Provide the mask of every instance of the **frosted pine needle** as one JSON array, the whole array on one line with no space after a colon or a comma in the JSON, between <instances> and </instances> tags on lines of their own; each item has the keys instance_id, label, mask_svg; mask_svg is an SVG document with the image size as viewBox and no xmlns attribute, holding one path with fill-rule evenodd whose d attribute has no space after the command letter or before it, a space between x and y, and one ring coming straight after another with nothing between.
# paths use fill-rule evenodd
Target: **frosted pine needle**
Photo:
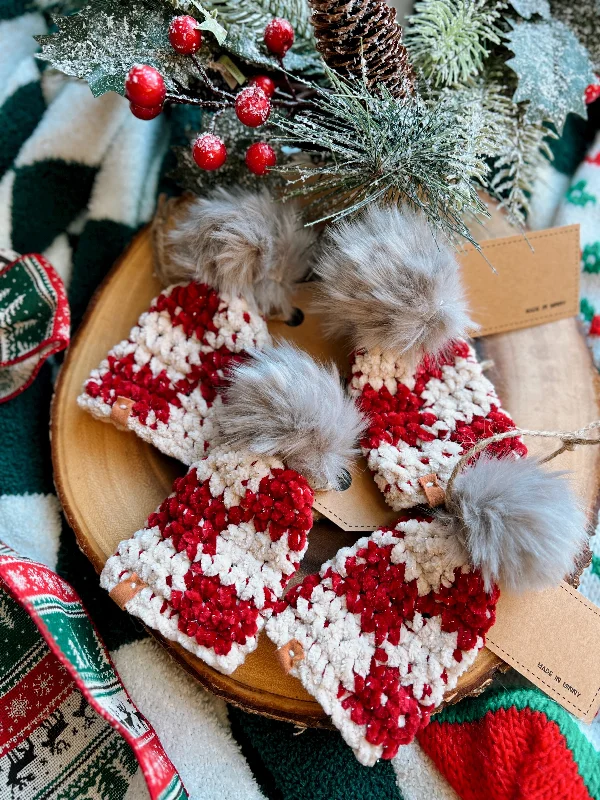
<instances>
[{"instance_id":1,"label":"frosted pine needle","mask_svg":"<svg viewBox=\"0 0 600 800\"><path fill-rule=\"evenodd\" d=\"M380 96L372 96L359 81L344 81L328 69L332 92L313 85L316 94L308 109L291 118L274 114L270 120L279 132L274 138L282 144L312 151L316 163L303 163L283 167L290 196L304 195L311 198L309 209L313 222L341 218L357 211L373 201L397 205L407 204L422 211L431 222L452 238L458 235L473 242L464 220L464 215L488 214L474 189L474 182L483 183L487 172L484 156L489 152L485 143L485 115L475 106L461 106L450 96L442 94L426 102L416 94L395 100L382 86Z\"/></svg>"}]
</instances>

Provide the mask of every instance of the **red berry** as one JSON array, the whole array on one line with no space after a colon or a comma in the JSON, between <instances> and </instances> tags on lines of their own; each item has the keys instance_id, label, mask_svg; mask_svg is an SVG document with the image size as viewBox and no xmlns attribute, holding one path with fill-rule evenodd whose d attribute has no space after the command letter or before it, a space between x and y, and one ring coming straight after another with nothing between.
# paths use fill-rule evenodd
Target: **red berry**
<instances>
[{"instance_id":1,"label":"red berry","mask_svg":"<svg viewBox=\"0 0 600 800\"><path fill-rule=\"evenodd\" d=\"M249 170L256 175L264 175L269 167L275 166L276 160L276 156L275 152L271 146L264 142L255 142L247 150L245 158L245 162Z\"/></svg>"},{"instance_id":2,"label":"red berry","mask_svg":"<svg viewBox=\"0 0 600 800\"><path fill-rule=\"evenodd\" d=\"M217 135L206 133L199 136L193 144L193 157L195 162L201 169L209 171L218 169L225 163L227 156L227 151L223 142Z\"/></svg>"},{"instance_id":3,"label":"red berry","mask_svg":"<svg viewBox=\"0 0 600 800\"><path fill-rule=\"evenodd\" d=\"M269 76L263 75L259 75L252 77L249 81L249 86L257 86L264 91L268 98L272 97L275 91L276 87L275 83Z\"/></svg>"},{"instance_id":4,"label":"red berry","mask_svg":"<svg viewBox=\"0 0 600 800\"><path fill-rule=\"evenodd\" d=\"M163 104L166 94L166 87L162 76L155 68L149 65L136 64L130 70L127 76L125 84L126 97L135 105L147 108L154 108Z\"/></svg>"},{"instance_id":5,"label":"red berry","mask_svg":"<svg viewBox=\"0 0 600 800\"><path fill-rule=\"evenodd\" d=\"M202 34L196 19L188 15L182 15L176 17L171 21L168 34L170 43L175 50L182 54L190 55L196 53L202 45Z\"/></svg>"},{"instance_id":6,"label":"red berry","mask_svg":"<svg viewBox=\"0 0 600 800\"><path fill-rule=\"evenodd\" d=\"M264 36L264 41L269 51L283 58L294 42L294 31L292 26L288 20L281 18L275 18L268 23L265 29Z\"/></svg>"},{"instance_id":7,"label":"red berry","mask_svg":"<svg viewBox=\"0 0 600 800\"><path fill-rule=\"evenodd\" d=\"M150 120L155 118L160 115L163 110L163 105L161 104L154 107L148 107L140 106L130 102L130 109L132 114L136 117L143 120Z\"/></svg>"},{"instance_id":8,"label":"red berry","mask_svg":"<svg viewBox=\"0 0 600 800\"><path fill-rule=\"evenodd\" d=\"M593 335L597 336L600 335L600 315L595 315L592 319L589 331L588 330L589 335Z\"/></svg>"},{"instance_id":9,"label":"red berry","mask_svg":"<svg viewBox=\"0 0 600 800\"><path fill-rule=\"evenodd\" d=\"M585 93L585 101L588 105L596 101L600 96L600 84L591 84L586 87Z\"/></svg>"},{"instance_id":10,"label":"red berry","mask_svg":"<svg viewBox=\"0 0 600 800\"><path fill-rule=\"evenodd\" d=\"M244 125L254 128L264 124L270 115L270 100L262 89L257 86L249 86L238 93L235 103L235 111L238 118Z\"/></svg>"}]
</instances>

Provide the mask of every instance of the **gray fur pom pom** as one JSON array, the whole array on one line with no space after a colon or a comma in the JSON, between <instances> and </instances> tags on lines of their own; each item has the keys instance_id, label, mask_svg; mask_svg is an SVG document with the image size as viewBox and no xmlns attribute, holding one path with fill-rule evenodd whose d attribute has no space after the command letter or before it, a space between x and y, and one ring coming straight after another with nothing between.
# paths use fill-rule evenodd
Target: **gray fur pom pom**
<instances>
[{"instance_id":1,"label":"gray fur pom pom","mask_svg":"<svg viewBox=\"0 0 600 800\"><path fill-rule=\"evenodd\" d=\"M250 359L234 367L226 394L226 401L219 413L219 423L224 443L236 449L246 449L261 455L278 456L291 468L302 474L314 489L341 488L346 477L344 473L358 453L357 442L365 426L365 421L352 399L345 393L335 366L318 364L307 354L290 344L283 344L253 353Z\"/></svg>"},{"instance_id":2,"label":"gray fur pom pom","mask_svg":"<svg viewBox=\"0 0 600 800\"><path fill-rule=\"evenodd\" d=\"M343 223L330 230L324 250L314 270L323 280L316 306L326 320L326 331L332 335L350 337L354 348L383 349L396 352L406 360L409 366L414 366L426 355L438 355L452 339L465 336L467 328L475 327L469 318L456 260L452 252L446 244L435 239L424 216L410 211L372 206L356 221Z\"/></svg>"},{"instance_id":3,"label":"gray fur pom pom","mask_svg":"<svg viewBox=\"0 0 600 800\"><path fill-rule=\"evenodd\" d=\"M571 490L563 472L546 472L531 458L515 460L482 458L458 475L447 500L448 512L441 517L457 527L457 532L470 555L471 562L481 570L487 590L495 582L512 591L538 590L555 586L573 570L575 558L583 547L586 536L586 520Z\"/></svg>"},{"instance_id":4,"label":"gray fur pom pom","mask_svg":"<svg viewBox=\"0 0 600 800\"><path fill-rule=\"evenodd\" d=\"M197 197L180 205L175 212L172 227L164 234L157 272L165 284L193 280L205 282L226 295L241 295L258 311L266 315L282 315L286 320L291 314L290 292L309 270L311 250L315 235L313 229L303 227L297 208L293 203L276 203L265 188L258 193L239 189L231 192L218 187L207 197Z\"/></svg>"}]
</instances>

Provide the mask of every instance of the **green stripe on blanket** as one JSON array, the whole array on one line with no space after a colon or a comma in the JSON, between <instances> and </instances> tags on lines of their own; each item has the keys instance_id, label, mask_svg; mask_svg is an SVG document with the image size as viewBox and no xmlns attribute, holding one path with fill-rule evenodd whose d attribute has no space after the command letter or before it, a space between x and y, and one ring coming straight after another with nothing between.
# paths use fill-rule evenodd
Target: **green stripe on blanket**
<instances>
[{"instance_id":1,"label":"green stripe on blanket","mask_svg":"<svg viewBox=\"0 0 600 800\"><path fill-rule=\"evenodd\" d=\"M6 99L0 110L0 178L10 166L16 157L22 145L35 129L45 109L45 103L39 82L33 82L22 86Z\"/></svg>"},{"instance_id":2,"label":"green stripe on blanket","mask_svg":"<svg viewBox=\"0 0 600 800\"><path fill-rule=\"evenodd\" d=\"M266 795L273 800L343 800L350 798L365 800L403 800L398 788L393 768L389 761L380 761L373 768L364 767L357 762L351 750L343 741L337 731L313 729L299 729L293 725L242 712L230 706L229 713L233 733Z\"/></svg>"}]
</instances>

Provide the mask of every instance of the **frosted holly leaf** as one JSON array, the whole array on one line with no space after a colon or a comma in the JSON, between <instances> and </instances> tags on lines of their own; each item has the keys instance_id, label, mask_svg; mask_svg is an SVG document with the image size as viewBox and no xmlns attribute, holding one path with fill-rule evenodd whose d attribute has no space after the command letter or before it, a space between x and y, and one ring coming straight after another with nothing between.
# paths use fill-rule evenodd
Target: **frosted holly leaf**
<instances>
[{"instance_id":1,"label":"frosted holly leaf","mask_svg":"<svg viewBox=\"0 0 600 800\"><path fill-rule=\"evenodd\" d=\"M228 52L247 63L270 70L281 70L280 61L268 52L262 41L262 35L244 25L234 25L229 26L228 35L224 47ZM302 54L289 50L283 60L283 68L291 73L302 74L306 76L314 76L323 73L323 62L317 54Z\"/></svg>"},{"instance_id":2,"label":"frosted holly leaf","mask_svg":"<svg viewBox=\"0 0 600 800\"><path fill-rule=\"evenodd\" d=\"M546 19L551 18L551 11L549 3L549 0L510 0L510 4L519 15L526 19L530 19L535 13Z\"/></svg>"},{"instance_id":3,"label":"frosted holly leaf","mask_svg":"<svg viewBox=\"0 0 600 800\"><path fill-rule=\"evenodd\" d=\"M187 88L194 73L194 67L189 57L177 53L171 46L168 39L168 28L174 12L159 0L91 0L79 13L66 17L54 18L58 28L57 33L35 37L42 47L39 57L66 74L86 80L95 97L112 90L123 94L125 78L134 63L152 64L162 75L169 90L176 89L175 81Z\"/></svg>"},{"instance_id":4,"label":"frosted holly leaf","mask_svg":"<svg viewBox=\"0 0 600 800\"><path fill-rule=\"evenodd\" d=\"M516 55L506 63L517 73L519 80L513 99L515 103L528 102L527 117L529 121L552 121L560 134L568 113L574 113L586 117L584 94L586 87L595 79L590 59L586 50L568 27L559 21L549 21L513 23L513 29L507 35L507 45Z\"/></svg>"},{"instance_id":5,"label":"frosted holly leaf","mask_svg":"<svg viewBox=\"0 0 600 800\"><path fill-rule=\"evenodd\" d=\"M199 28L203 31L207 31L213 34L218 44L222 46L227 36L227 31L217 20L217 11L208 11L196 0L190 0L194 17L200 17L203 21L199 22Z\"/></svg>"}]
</instances>

